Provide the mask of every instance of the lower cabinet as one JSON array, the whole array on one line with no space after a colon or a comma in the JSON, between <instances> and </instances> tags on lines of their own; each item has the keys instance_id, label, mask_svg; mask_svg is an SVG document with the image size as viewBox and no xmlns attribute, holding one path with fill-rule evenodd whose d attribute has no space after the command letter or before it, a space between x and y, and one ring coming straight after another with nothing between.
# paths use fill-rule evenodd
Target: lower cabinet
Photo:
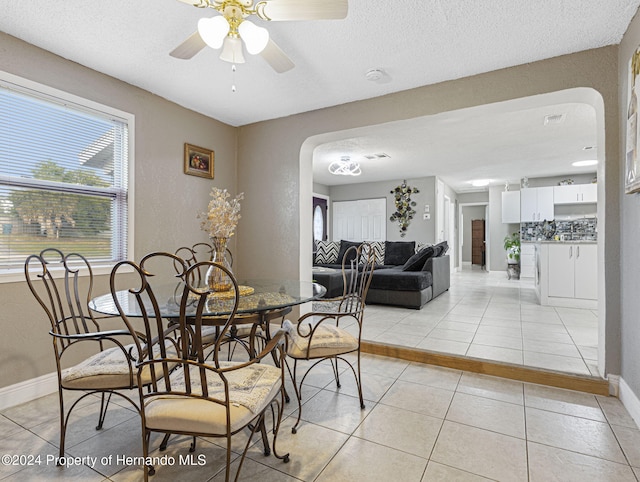
<instances>
[{"instance_id":1,"label":"lower cabinet","mask_svg":"<svg viewBox=\"0 0 640 482\"><path fill-rule=\"evenodd\" d=\"M520 278L534 278L535 264L535 248L534 244L530 243L522 243L521 248L520 259L521 269Z\"/></svg>"},{"instance_id":2,"label":"lower cabinet","mask_svg":"<svg viewBox=\"0 0 640 482\"><path fill-rule=\"evenodd\" d=\"M539 295L541 304L546 305L586 308L597 309L598 287L597 264L597 244L547 243L540 245L540 286Z\"/></svg>"}]
</instances>

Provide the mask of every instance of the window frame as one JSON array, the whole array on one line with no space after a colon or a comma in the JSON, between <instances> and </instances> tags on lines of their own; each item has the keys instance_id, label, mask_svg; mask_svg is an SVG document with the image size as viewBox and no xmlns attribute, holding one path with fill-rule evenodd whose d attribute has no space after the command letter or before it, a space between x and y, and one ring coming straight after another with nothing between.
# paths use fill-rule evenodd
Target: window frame
<instances>
[{"instance_id":1,"label":"window frame","mask_svg":"<svg viewBox=\"0 0 640 482\"><path fill-rule=\"evenodd\" d=\"M23 93L53 102L58 102L84 112L112 117L126 123L128 131L127 168L127 187L126 194L127 216L126 227L127 231L126 256L122 259L131 259L134 252L135 186L134 182L135 162L134 154L135 150L135 115L52 87L11 74L0 70L0 86L19 93ZM13 282L24 281L24 271L23 267L6 269L0 269L0 284ZM116 261L108 262L92 262L91 264L94 275L102 275L109 274ZM121 191L114 188L99 188L100 192L113 191ZM75 190L88 192L92 191L91 187L86 186ZM0 174L2 180L7 180L12 177ZM39 181L31 179L30 184L35 185Z\"/></svg>"}]
</instances>

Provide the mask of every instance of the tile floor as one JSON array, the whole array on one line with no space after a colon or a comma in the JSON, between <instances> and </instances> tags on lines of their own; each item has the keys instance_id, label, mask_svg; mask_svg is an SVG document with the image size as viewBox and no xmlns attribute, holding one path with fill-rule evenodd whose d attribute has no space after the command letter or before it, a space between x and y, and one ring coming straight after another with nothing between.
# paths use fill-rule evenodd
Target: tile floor
<instances>
[{"instance_id":1,"label":"tile floor","mask_svg":"<svg viewBox=\"0 0 640 482\"><path fill-rule=\"evenodd\" d=\"M428 303L420 311L379 305L368 305L365 311L363 339L466 356L585 375L600 376L597 366L598 326L597 310L558 308L538 305L532 280L508 280L505 272L487 272L468 265L461 271L452 273L450 290Z\"/></svg>"},{"instance_id":2,"label":"tile floor","mask_svg":"<svg viewBox=\"0 0 640 482\"><path fill-rule=\"evenodd\" d=\"M636 481L640 476L640 431L618 399L541 386L371 355L362 355L366 409L360 409L350 371L342 374L343 387L337 391L328 365L316 367L304 389L303 422L295 436L290 431L297 404L286 405L286 418L279 439L280 450L292 454L288 464L262 454L260 442L252 446L240 476L243 481L375 482L472 481L492 480L507 481ZM116 459L118 455L139 456L141 452L139 417L130 407L111 405L103 431L94 431L99 400L93 397L79 406L68 434L67 455L98 458L94 468L85 464L62 468L46 462L46 455L57 455L58 429L56 394L0 412L0 454L40 456L42 463L29 466L0 465L0 480L38 481L51 480L107 481L140 481L143 475L138 467ZM154 449L153 456L174 456L175 464L158 466L152 481L223 481L224 451L219 441L199 439L193 465L185 464L189 440L175 435L165 453ZM233 450L241 448L246 434L238 434ZM151 440L156 448L160 437L155 435Z\"/></svg>"}]
</instances>

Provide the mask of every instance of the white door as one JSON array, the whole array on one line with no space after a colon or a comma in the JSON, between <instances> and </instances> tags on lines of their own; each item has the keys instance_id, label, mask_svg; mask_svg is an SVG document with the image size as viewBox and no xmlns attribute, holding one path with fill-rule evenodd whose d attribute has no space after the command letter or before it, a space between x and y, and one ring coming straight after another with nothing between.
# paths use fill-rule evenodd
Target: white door
<instances>
[{"instance_id":1,"label":"white door","mask_svg":"<svg viewBox=\"0 0 640 482\"><path fill-rule=\"evenodd\" d=\"M375 199L348 201L338 201L332 203L333 232L332 236L334 241L346 240L351 241L384 241L386 238L386 198Z\"/></svg>"}]
</instances>

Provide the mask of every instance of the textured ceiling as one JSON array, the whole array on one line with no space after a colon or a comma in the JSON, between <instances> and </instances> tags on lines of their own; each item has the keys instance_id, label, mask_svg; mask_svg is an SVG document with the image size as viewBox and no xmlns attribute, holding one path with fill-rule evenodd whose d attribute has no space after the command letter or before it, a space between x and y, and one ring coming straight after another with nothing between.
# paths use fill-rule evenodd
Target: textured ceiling
<instances>
[{"instance_id":1,"label":"textured ceiling","mask_svg":"<svg viewBox=\"0 0 640 482\"><path fill-rule=\"evenodd\" d=\"M276 74L261 57L249 56L233 75L229 64L218 59L219 52L206 48L190 60L177 60L168 54L196 29L197 19L216 15L212 9L199 9L174 0L111 0L91 3L86 0L0 0L0 27L2 31L85 66L120 79L203 114L235 126L276 118L580 51L619 43L639 5L640 0L350 0L347 19L297 22L254 22L268 28L270 35L295 63L295 68L283 74ZM358 178L363 183L391 173L393 178L438 175L460 190L467 190L467 181L477 176L514 181L525 175L544 175L557 159L575 158L577 146L595 140L579 132L593 132L595 119L581 106L560 102L575 113L562 128L566 136L547 137L533 152L532 139L526 136L545 112L533 108L515 113L508 107L490 120L457 118L466 128L473 151L460 149L460 139L451 130L451 122L442 124L438 117L402 126L408 133L431 128L439 135L429 136L430 146L398 136L402 129L375 130L351 140L336 136L335 142L318 148L315 163L319 182L328 158L339 154L357 156L380 151L392 154L393 163ZM387 72L380 83L366 80L365 72L378 68ZM522 160L517 173L507 169L506 163L519 151ZM504 146L481 141L489 137L509 140ZM328 184L345 182L335 176L322 181ZM426 148L436 156L425 156Z\"/></svg>"}]
</instances>

